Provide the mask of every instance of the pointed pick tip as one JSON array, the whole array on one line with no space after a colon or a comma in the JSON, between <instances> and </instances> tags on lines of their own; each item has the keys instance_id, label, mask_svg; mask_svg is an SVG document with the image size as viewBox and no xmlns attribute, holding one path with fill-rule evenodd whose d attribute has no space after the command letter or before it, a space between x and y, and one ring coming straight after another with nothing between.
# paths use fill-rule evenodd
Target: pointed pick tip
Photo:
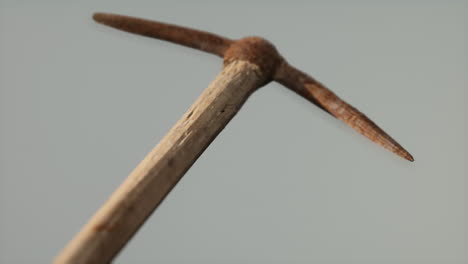
<instances>
[{"instance_id":1,"label":"pointed pick tip","mask_svg":"<svg viewBox=\"0 0 468 264\"><path fill-rule=\"evenodd\" d=\"M414 159L412 155L411 154L407 154L409 155L404 158L411 162L414 162Z\"/></svg>"},{"instance_id":2,"label":"pointed pick tip","mask_svg":"<svg viewBox=\"0 0 468 264\"><path fill-rule=\"evenodd\" d=\"M99 21L101 16L102 16L102 13L96 12L95 14L94 12L92 16L93 20L98 21Z\"/></svg>"},{"instance_id":3,"label":"pointed pick tip","mask_svg":"<svg viewBox=\"0 0 468 264\"><path fill-rule=\"evenodd\" d=\"M414 162L414 158L413 157L410 153L403 149L402 150L402 151L398 153L397 154L403 158L411 162Z\"/></svg>"},{"instance_id":4,"label":"pointed pick tip","mask_svg":"<svg viewBox=\"0 0 468 264\"><path fill-rule=\"evenodd\" d=\"M106 20L106 19L108 16L109 15L104 13L98 12L97 12L92 15L93 20L99 23L101 23Z\"/></svg>"}]
</instances>

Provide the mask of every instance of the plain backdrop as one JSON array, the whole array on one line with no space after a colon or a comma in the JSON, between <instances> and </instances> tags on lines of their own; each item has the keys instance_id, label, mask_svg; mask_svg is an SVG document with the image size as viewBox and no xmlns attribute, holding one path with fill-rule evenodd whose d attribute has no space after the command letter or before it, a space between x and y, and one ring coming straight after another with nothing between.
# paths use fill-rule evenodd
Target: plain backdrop
<instances>
[{"instance_id":1,"label":"plain backdrop","mask_svg":"<svg viewBox=\"0 0 468 264\"><path fill-rule=\"evenodd\" d=\"M272 41L291 64L312 75L374 120L414 155L416 162L410 163L373 143L311 104L276 83L271 83L254 94L239 113L204 153L116 259L114 263L468 263L468 1L304 1L300 2L210 1L10 1L0 0L0 263L48 263L85 223L138 163L173 125L221 69L221 60L214 56L161 41L128 34L94 23L91 18L94 11L112 12L169 22L215 32L234 38L258 34Z\"/></svg>"}]
</instances>

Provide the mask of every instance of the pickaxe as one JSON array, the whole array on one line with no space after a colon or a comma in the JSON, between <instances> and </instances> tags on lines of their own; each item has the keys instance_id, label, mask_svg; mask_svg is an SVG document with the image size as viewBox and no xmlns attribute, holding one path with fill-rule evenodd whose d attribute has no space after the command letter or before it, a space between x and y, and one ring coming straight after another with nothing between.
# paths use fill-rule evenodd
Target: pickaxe
<instances>
[{"instance_id":1,"label":"pickaxe","mask_svg":"<svg viewBox=\"0 0 468 264\"><path fill-rule=\"evenodd\" d=\"M55 263L106 263L111 261L208 146L238 111L250 95L256 90L274 80L295 92L353 128L368 138L409 161L413 161L413 157L393 139L362 113L339 98L331 91L308 75L288 64L271 43L261 37L248 37L237 40L233 40L210 33L169 24L113 14L96 13L93 17L95 21L124 31L168 41L218 55L224 59L224 66L221 72L183 116L152 151L144 159L102 207L58 256Z\"/></svg>"}]
</instances>

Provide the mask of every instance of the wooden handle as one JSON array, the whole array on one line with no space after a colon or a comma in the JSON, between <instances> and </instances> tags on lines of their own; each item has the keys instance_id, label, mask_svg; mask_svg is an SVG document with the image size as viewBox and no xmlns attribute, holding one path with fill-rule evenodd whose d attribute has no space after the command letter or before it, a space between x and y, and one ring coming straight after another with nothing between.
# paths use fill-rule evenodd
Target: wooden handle
<instances>
[{"instance_id":1,"label":"wooden handle","mask_svg":"<svg viewBox=\"0 0 468 264\"><path fill-rule=\"evenodd\" d=\"M250 94L264 83L258 67L254 64L244 61L233 61L224 67L222 71L191 107L152 151L145 158L76 236L57 257L54 263L107 263L111 261L160 203L212 141L238 111Z\"/></svg>"}]
</instances>

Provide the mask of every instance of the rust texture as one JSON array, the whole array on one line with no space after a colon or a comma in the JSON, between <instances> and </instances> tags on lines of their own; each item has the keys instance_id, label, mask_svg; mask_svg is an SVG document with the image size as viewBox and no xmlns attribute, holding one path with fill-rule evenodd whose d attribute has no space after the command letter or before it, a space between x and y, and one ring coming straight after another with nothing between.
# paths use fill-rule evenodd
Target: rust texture
<instances>
[{"instance_id":1,"label":"rust texture","mask_svg":"<svg viewBox=\"0 0 468 264\"><path fill-rule=\"evenodd\" d=\"M335 117L354 129L374 142L402 157L410 161L414 161L412 155L407 151L397 142L365 115L358 110L341 99L319 82L297 69L284 62L277 72L274 79L278 82L282 84L328 112Z\"/></svg>"},{"instance_id":2,"label":"rust texture","mask_svg":"<svg viewBox=\"0 0 468 264\"><path fill-rule=\"evenodd\" d=\"M278 66L282 63L283 59L279 54L274 46L268 41L262 38L258 37L247 37L234 42L226 51L224 55L224 64L227 64L235 60L243 60L248 61L258 66L263 74L266 78L266 83L272 80L275 72L278 68Z\"/></svg>"},{"instance_id":3,"label":"rust texture","mask_svg":"<svg viewBox=\"0 0 468 264\"><path fill-rule=\"evenodd\" d=\"M341 99L323 85L306 74L288 64L269 41L259 37L247 37L236 41L220 36L211 33L164 23L120 15L97 13L92 17L98 22L125 31L172 42L204 51L223 57L225 65L235 60L243 60L248 61L258 66L264 76L265 84L272 80L277 81L316 105L379 145L410 161L414 161L413 156L365 115Z\"/></svg>"},{"instance_id":4,"label":"rust texture","mask_svg":"<svg viewBox=\"0 0 468 264\"><path fill-rule=\"evenodd\" d=\"M225 51L233 41L227 38L203 31L182 27L175 25L138 18L120 15L103 13L97 13L92 16L95 21L127 32L168 41L178 44L207 52L223 57Z\"/></svg>"}]
</instances>

